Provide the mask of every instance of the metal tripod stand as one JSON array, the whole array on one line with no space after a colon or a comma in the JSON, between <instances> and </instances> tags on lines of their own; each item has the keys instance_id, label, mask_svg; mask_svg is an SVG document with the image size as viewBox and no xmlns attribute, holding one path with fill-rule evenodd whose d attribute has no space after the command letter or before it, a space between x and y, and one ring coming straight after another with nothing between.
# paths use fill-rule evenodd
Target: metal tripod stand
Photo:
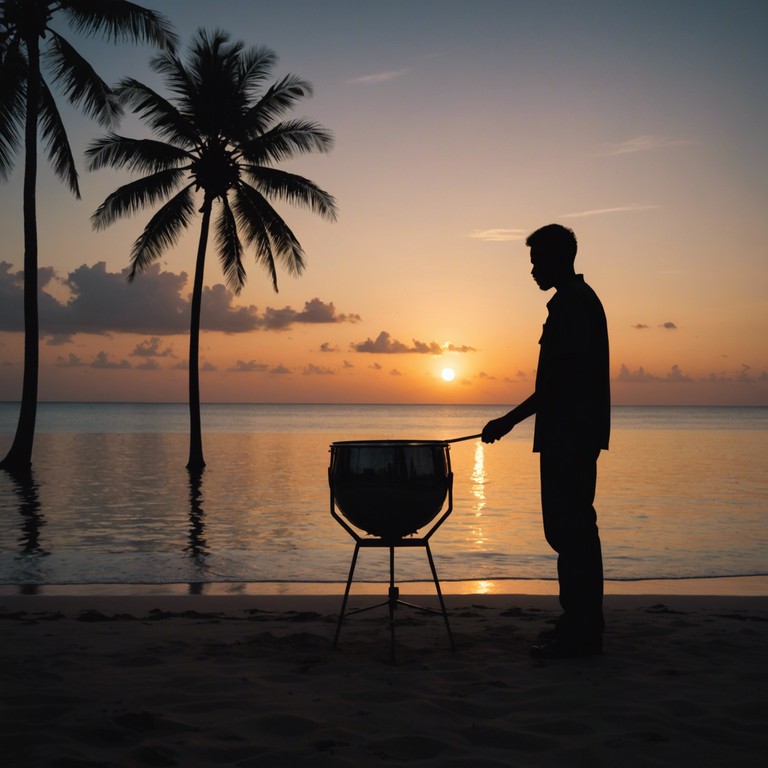
<instances>
[{"instance_id":1,"label":"metal tripod stand","mask_svg":"<svg viewBox=\"0 0 768 768\"><path fill-rule=\"evenodd\" d=\"M331 485L330 509L331 514L355 541L355 546L337 625L333 646L337 646L344 617L361 613L384 606L388 606L391 653L391 660L395 662L395 612L398 606L404 606L443 616L449 639L451 650L455 650L455 645L441 589L429 543L430 538L452 511L452 486L453 476L451 472L448 479L448 507L426 535L416 538L399 538L392 540L380 538L362 538L336 511L333 490ZM387 600L380 603L351 611L346 611L350 590L360 549L368 547L381 548L389 548L390 579ZM421 547L425 548L441 610L414 604L400 599L399 589L395 584L394 566L395 558L395 550L399 547Z\"/></svg>"}]
</instances>

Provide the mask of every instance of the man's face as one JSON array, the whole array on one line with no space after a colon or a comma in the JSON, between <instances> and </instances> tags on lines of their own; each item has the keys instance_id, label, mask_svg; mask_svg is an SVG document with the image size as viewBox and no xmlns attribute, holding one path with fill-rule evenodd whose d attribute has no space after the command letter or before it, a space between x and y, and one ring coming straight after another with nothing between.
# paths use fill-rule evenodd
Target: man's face
<instances>
[{"instance_id":1,"label":"man's face","mask_svg":"<svg viewBox=\"0 0 768 768\"><path fill-rule=\"evenodd\" d=\"M547 291L554 287L558 272L556 260L550 254L537 248L532 248L530 253L532 266L531 274L534 280L542 291Z\"/></svg>"}]
</instances>

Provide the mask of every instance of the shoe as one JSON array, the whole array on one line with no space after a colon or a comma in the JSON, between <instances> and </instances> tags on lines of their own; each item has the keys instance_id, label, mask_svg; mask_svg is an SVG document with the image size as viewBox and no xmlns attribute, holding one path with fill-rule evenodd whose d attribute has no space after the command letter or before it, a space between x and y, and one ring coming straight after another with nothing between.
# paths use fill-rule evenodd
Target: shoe
<instances>
[{"instance_id":1,"label":"shoe","mask_svg":"<svg viewBox=\"0 0 768 768\"><path fill-rule=\"evenodd\" d=\"M531 656L537 659L553 659L583 657L602 654L602 638L575 641L556 638L550 641L534 644L529 649Z\"/></svg>"}]
</instances>

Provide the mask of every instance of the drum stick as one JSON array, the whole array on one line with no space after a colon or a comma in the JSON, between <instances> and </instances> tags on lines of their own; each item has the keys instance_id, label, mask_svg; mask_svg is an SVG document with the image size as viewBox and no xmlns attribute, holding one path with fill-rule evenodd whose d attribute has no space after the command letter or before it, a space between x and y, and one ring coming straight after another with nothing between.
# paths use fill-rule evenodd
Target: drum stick
<instances>
[{"instance_id":1,"label":"drum stick","mask_svg":"<svg viewBox=\"0 0 768 768\"><path fill-rule=\"evenodd\" d=\"M451 443L469 440L479 438L483 435L481 433L460 437L449 439L441 441L447 443Z\"/></svg>"}]
</instances>

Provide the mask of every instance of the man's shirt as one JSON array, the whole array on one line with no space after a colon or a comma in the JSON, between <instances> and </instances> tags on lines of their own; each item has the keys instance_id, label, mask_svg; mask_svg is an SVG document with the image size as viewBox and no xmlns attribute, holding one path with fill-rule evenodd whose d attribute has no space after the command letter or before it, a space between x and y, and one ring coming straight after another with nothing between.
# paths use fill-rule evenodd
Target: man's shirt
<instances>
[{"instance_id":1,"label":"man's shirt","mask_svg":"<svg viewBox=\"0 0 768 768\"><path fill-rule=\"evenodd\" d=\"M581 275L576 275L574 280L559 288L547 305L549 314L540 340L540 351L536 379L536 416L533 450L537 452L556 450L586 450L595 451L608 448L610 428L609 348L606 317L600 300Z\"/></svg>"}]
</instances>

